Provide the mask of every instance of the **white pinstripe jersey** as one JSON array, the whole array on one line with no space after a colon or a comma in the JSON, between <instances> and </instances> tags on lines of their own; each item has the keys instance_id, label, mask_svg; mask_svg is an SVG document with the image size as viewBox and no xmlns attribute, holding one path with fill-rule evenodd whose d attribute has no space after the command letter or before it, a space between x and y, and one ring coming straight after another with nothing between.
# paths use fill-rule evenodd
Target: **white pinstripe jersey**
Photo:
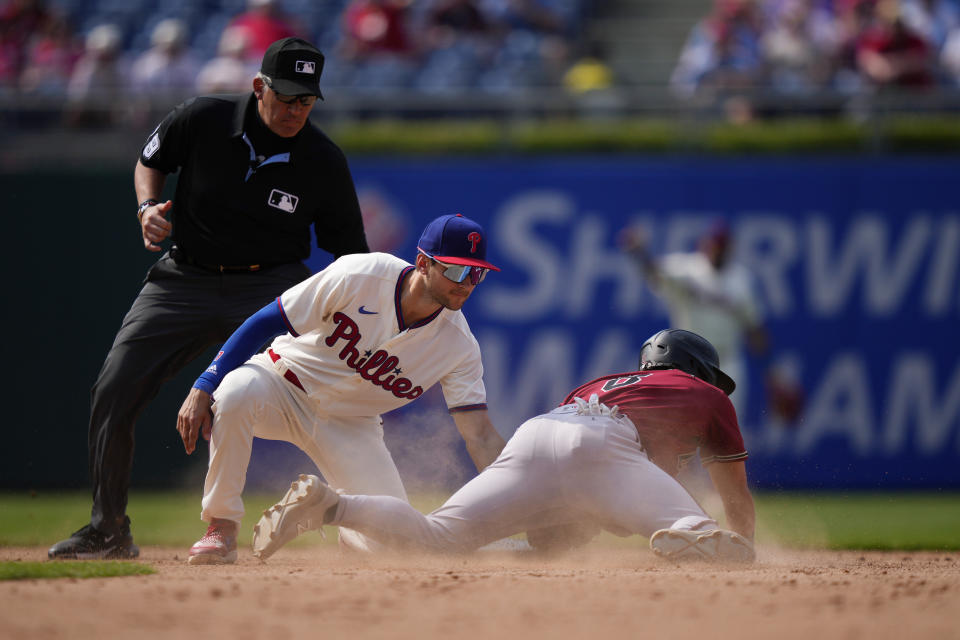
<instances>
[{"instance_id":1,"label":"white pinstripe jersey","mask_svg":"<svg viewBox=\"0 0 960 640\"><path fill-rule=\"evenodd\" d=\"M276 337L271 346L299 379L307 393L331 414L357 416L377 415L397 408L418 397L437 382L441 384L447 406L452 410L485 406L486 398L480 349L462 313L443 308L431 316L409 327L404 325L400 309L400 294L403 281L414 270L412 265L388 253L344 255L323 270L283 293L278 300L291 334Z\"/></svg>"}]
</instances>

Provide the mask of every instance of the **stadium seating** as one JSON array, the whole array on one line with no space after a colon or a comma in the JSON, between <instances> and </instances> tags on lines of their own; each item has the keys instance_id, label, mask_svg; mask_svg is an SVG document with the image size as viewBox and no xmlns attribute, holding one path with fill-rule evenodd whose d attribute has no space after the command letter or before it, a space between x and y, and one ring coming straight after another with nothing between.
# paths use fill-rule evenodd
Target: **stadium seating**
<instances>
[{"instance_id":1,"label":"stadium seating","mask_svg":"<svg viewBox=\"0 0 960 640\"><path fill-rule=\"evenodd\" d=\"M427 52L414 62L378 61L374 63L354 64L337 60L342 31L342 17L349 0L279 0L279 8L327 54L330 66L327 81L362 91L390 88L414 89L428 93L443 93L470 88L496 91L557 81L548 77L541 49L543 37L509 12L510 3L505 0L481 0L482 7L493 17L513 26L495 59L480 59L469 46L458 44L442 50ZM124 54L130 59L148 48L153 27L161 20L173 17L183 19L190 27L189 43L197 58L204 60L215 56L220 35L230 19L247 9L247 0L47 0L47 6L64 12L81 38L97 25L109 23L121 29ZM573 44L583 31L586 16L595 0L535 0L559 19L562 25L559 35ZM409 7L411 29L416 37L425 12L432 3L428 0L416 0Z\"/></svg>"}]
</instances>

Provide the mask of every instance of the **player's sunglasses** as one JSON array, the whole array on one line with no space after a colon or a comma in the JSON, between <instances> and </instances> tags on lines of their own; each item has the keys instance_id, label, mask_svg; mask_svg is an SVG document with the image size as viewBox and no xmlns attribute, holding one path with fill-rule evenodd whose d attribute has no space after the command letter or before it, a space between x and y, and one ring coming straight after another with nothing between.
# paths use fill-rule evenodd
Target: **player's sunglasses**
<instances>
[{"instance_id":1,"label":"player's sunglasses","mask_svg":"<svg viewBox=\"0 0 960 640\"><path fill-rule=\"evenodd\" d=\"M311 107L317 102L317 96L309 94L295 95L290 95L278 93L273 88L272 81L264 77L264 81L281 103L288 105L292 105L298 102L302 106L307 107Z\"/></svg>"},{"instance_id":2,"label":"player's sunglasses","mask_svg":"<svg viewBox=\"0 0 960 640\"><path fill-rule=\"evenodd\" d=\"M424 251L420 250L421 253L443 267L444 267L443 275L448 279L456 283L460 283L469 278L470 283L475 286L483 281L489 269L471 265L460 265L443 263Z\"/></svg>"}]
</instances>

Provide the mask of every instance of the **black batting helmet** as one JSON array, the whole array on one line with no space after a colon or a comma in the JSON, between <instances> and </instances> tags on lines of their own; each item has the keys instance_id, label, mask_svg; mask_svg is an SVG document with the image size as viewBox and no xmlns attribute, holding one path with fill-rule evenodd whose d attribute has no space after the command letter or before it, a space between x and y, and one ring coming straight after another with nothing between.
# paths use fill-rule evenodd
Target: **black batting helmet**
<instances>
[{"instance_id":1,"label":"black batting helmet","mask_svg":"<svg viewBox=\"0 0 960 640\"><path fill-rule=\"evenodd\" d=\"M646 341L641 349L639 363L639 370L677 368L719 388L729 395L735 390L736 385L732 378L720 370L718 354L710 342L696 333L679 329L666 329L655 334Z\"/></svg>"}]
</instances>

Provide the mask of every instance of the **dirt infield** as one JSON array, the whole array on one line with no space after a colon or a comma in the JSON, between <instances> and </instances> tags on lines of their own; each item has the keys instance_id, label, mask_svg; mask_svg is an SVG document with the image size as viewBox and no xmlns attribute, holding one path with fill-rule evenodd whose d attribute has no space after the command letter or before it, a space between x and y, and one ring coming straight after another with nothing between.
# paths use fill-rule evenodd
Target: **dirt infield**
<instances>
[{"instance_id":1,"label":"dirt infield","mask_svg":"<svg viewBox=\"0 0 960 640\"><path fill-rule=\"evenodd\" d=\"M485 552L466 557L357 556L326 547L282 550L265 566L244 549L237 565L226 567L188 567L183 549L144 548L140 560L158 569L156 575L107 579L0 582L0 639L131 638L278 639L439 638L586 638L715 639L912 640L917 638L960 639L960 553L760 551L759 563L748 567L665 563L640 546L615 549L590 547L555 558L507 552ZM44 549L1 548L0 560L45 560Z\"/></svg>"}]
</instances>

